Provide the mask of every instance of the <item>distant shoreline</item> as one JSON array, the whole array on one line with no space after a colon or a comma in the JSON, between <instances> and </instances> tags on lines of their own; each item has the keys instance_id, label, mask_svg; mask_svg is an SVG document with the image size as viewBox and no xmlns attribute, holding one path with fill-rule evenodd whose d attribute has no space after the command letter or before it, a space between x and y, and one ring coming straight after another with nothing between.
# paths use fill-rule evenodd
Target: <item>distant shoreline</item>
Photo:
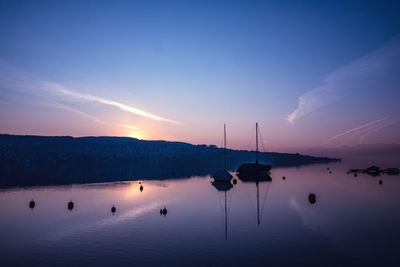
<instances>
[{"instance_id":1,"label":"distant shoreline","mask_svg":"<svg viewBox=\"0 0 400 267\"><path fill-rule=\"evenodd\" d=\"M213 145L196 145L180 142L139 140L134 138L124 137L62 137L7 135L0 135L0 164L1 170L0 187L86 183L107 182L142 179L173 179L197 175L201 176L209 174L223 167L223 150ZM263 152L259 153L260 161L278 167L285 167L298 166L321 163L337 162L341 159L324 157L316 157L292 153ZM242 163L255 161L255 151L233 150L228 149L228 170L234 170Z\"/></svg>"}]
</instances>

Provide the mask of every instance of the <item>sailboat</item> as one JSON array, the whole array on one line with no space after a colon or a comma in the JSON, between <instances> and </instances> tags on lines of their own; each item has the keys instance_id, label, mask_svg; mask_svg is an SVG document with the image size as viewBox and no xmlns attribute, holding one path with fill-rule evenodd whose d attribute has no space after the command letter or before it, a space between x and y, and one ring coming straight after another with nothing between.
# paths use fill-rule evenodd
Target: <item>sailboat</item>
<instances>
[{"instance_id":1,"label":"sailboat","mask_svg":"<svg viewBox=\"0 0 400 267\"><path fill-rule=\"evenodd\" d=\"M227 160L226 140L226 126L224 123L224 169L217 170L212 176L213 179L214 177L214 181L221 182L230 182L231 178L232 180L232 175L226 170Z\"/></svg>"},{"instance_id":2,"label":"sailboat","mask_svg":"<svg viewBox=\"0 0 400 267\"><path fill-rule=\"evenodd\" d=\"M238 175L241 180L252 179L262 179L264 178L268 180L269 175L269 171L270 171L272 167L271 165L263 164L259 163L259 159L258 138L258 123L256 123L256 162L254 163L247 163L241 164L237 170Z\"/></svg>"}]
</instances>

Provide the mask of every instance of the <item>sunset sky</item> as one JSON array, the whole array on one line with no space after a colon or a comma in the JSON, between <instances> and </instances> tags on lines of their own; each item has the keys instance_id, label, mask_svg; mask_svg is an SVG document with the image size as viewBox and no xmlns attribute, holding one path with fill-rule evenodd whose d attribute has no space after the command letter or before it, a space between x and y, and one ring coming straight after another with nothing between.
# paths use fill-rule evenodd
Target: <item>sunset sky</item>
<instances>
[{"instance_id":1,"label":"sunset sky","mask_svg":"<svg viewBox=\"0 0 400 267\"><path fill-rule=\"evenodd\" d=\"M400 142L400 3L395 1L311 1L306 3L274 1L34 1L0 1L0 133L46 135L98 136L129 136L145 139L158 139L222 145L223 123L228 125L228 147L247 149L254 143L254 124L259 121L265 149L281 151L314 146L333 146Z\"/></svg>"}]
</instances>

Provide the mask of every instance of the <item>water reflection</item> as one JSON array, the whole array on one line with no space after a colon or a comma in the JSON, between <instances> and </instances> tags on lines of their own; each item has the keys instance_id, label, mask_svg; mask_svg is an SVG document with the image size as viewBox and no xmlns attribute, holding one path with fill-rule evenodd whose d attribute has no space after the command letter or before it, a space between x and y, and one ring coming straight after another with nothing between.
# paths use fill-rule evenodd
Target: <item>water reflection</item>
<instances>
[{"instance_id":1,"label":"water reflection","mask_svg":"<svg viewBox=\"0 0 400 267\"><path fill-rule=\"evenodd\" d=\"M211 182L211 183L216 190L224 193L224 216L225 236L225 240L227 240L228 236L228 216L227 197L227 191L231 190L231 189L233 186L229 180L227 181L215 180Z\"/></svg>"},{"instance_id":2,"label":"water reflection","mask_svg":"<svg viewBox=\"0 0 400 267\"><path fill-rule=\"evenodd\" d=\"M10 189L0 190L0 206L2 213L0 224L0 266L105 266L128 265L151 266L159 265L216 266L264 266L266 262L271 265L344 266L365 265L396 266L397 237L400 233L398 226L400 222L400 180L394 176L385 176L385 186L380 186L375 178L361 175L356 179L346 173L348 169L336 165L331 175L324 166L309 166L304 168L273 169L272 177L252 179L233 176L237 183L216 184L208 177L194 177L182 180L144 181L146 190L138 191L138 181L130 182ZM67 209L69 201L74 203L73 212ZM223 220L224 229L217 227L219 219ZM35 201L33 213L29 201ZM264 214L268 214L268 220L262 220ZM252 212L257 221L250 219ZM291 179L279 179L285 176Z\"/></svg>"},{"instance_id":3,"label":"water reflection","mask_svg":"<svg viewBox=\"0 0 400 267\"><path fill-rule=\"evenodd\" d=\"M259 188L259 183L267 183L267 185L272 181L272 177L271 176L267 174L263 175L256 175L250 176L246 175L242 175L239 173L238 177L242 182L247 183L254 183L256 186L256 190L257 210L257 224L259 227L260 223L260 206L259 199L260 195ZM268 194L269 186L268 186L266 188L265 196L263 199L263 207L265 206L265 202Z\"/></svg>"}]
</instances>

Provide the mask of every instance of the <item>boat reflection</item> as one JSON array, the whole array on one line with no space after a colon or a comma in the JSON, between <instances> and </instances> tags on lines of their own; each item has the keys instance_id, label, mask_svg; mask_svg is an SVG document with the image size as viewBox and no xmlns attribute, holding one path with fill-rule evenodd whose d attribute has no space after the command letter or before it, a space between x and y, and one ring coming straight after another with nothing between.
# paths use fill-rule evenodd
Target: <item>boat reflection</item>
<instances>
[{"instance_id":1,"label":"boat reflection","mask_svg":"<svg viewBox=\"0 0 400 267\"><path fill-rule=\"evenodd\" d=\"M259 189L259 184L262 183L268 183L272 181L272 177L270 175L263 173L262 175L258 175L250 176L246 174L240 173L238 173L238 176L241 181L245 183L255 183L256 187L257 208L257 225L259 226L261 221L260 218L260 207L259 198L260 194ZM269 188L269 184L267 184L264 200L263 205L265 205L265 202L266 198Z\"/></svg>"},{"instance_id":2,"label":"boat reflection","mask_svg":"<svg viewBox=\"0 0 400 267\"><path fill-rule=\"evenodd\" d=\"M229 181L225 181L215 180L210 183L214 186L212 187L216 188L219 192L224 192L224 218L225 236L225 240L227 240L228 234L228 218L227 199L227 191L231 190L233 187L232 183Z\"/></svg>"}]
</instances>

